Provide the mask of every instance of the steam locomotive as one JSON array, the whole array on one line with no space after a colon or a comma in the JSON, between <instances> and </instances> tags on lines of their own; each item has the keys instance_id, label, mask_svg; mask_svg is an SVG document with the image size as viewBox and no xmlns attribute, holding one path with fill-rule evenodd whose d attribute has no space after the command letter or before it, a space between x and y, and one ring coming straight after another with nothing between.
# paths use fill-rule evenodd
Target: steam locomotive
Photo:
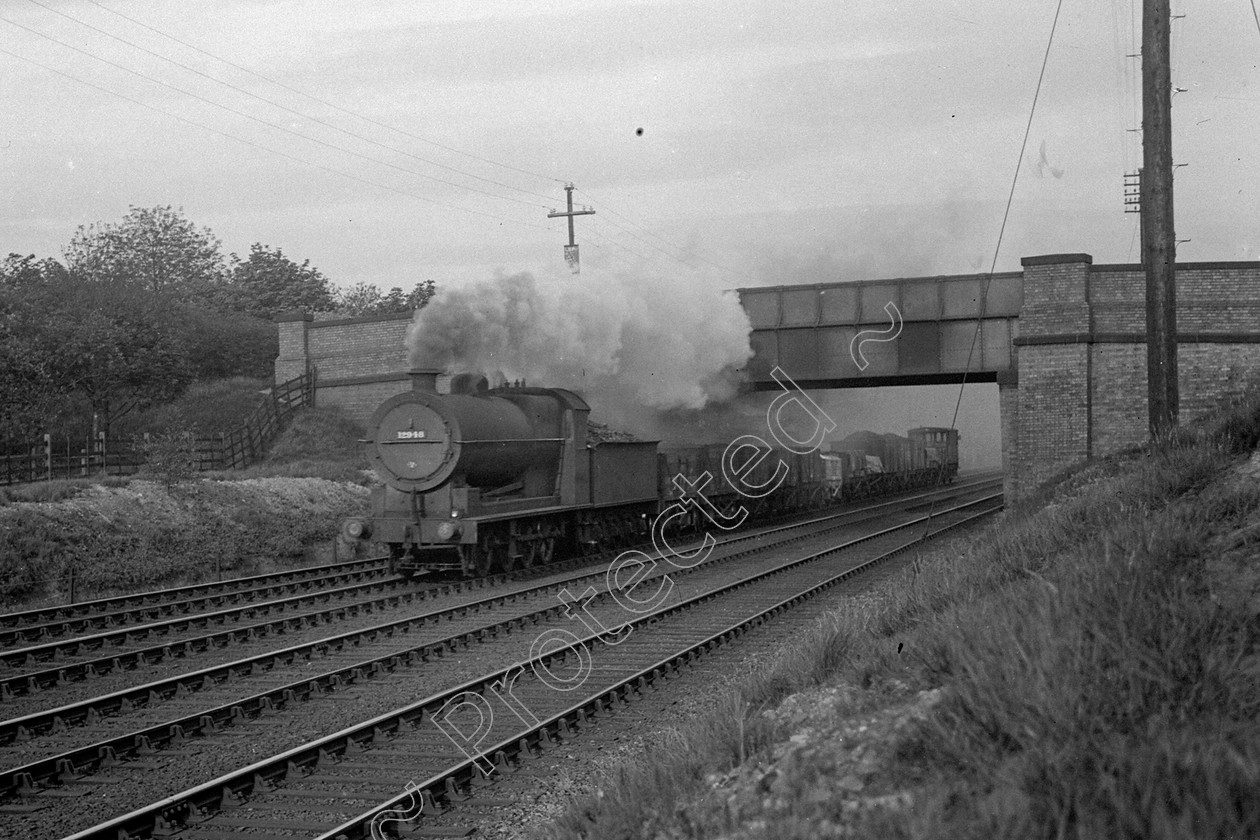
<instances>
[{"instance_id":1,"label":"steam locomotive","mask_svg":"<svg viewBox=\"0 0 1260 840\"><path fill-rule=\"evenodd\" d=\"M379 542L389 547L391 571L408 577L418 572L453 571L471 577L547 564L561 558L623 548L645 542L657 513L673 505L670 532L702 532L714 514L734 517L742 507L748 520L819 508L860 497L953 480L958 468L958 434L953 429L912 429L906 439L895 435L831 444L805 456L773 447L740 472L744 487L774 487L760 498L734 488L724 468L725 445L663 449L654 441L588 440L589 405L574 392L557 388L509 387L490 389L484 377L465 374L451 378L449 394L438 394L436 371L413 371L413 389L384 401L371 417L366 445L369 459L385 485L373 490L370 518L346 522L342 532L349 538ZM706 505L686 504L686 492L703 492Z\"/></svg>"}]
</instances>

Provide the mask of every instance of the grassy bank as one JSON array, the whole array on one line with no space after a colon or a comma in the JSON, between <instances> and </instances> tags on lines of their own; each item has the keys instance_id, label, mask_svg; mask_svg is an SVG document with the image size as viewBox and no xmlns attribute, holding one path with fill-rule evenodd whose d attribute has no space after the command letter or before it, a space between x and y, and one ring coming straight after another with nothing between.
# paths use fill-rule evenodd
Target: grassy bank
<instances>
[{"instance_id":1,"label":"grassy bank","mask_svg":"<svg viewBox=\"0 0 1260 840\"><path fill-rule=\"evenodd\" d=\"M72 573L77 600L230 576L242 576L314 562L331 562L330 547L342 520L366 510L368 479L359 443L363 430L335 411L308 409L300 412L276 441L266 461L248 470L200 475L184 481L157 473L126 478L48 482L0 490L0 611L68 601Z\"/></svg>"},{"instance_id":2,"label":"grassy bank","mask_svg":"<svg viewBox=\"0 0 1260 840\"><path fill-rule=\"evenodd\" d=\"M920 838L1011 837L1243 837L1260 835L1260 810L1253 805L1260 782L1260 567L1260 462L1250 475L1245 460L1260 436L1260 404L1238 407L1215 427L1184 434L1154 451L1134 452L1076 471L965 549L916 568L879 598L831 617L772 669L757 674L675 741L597 783L600 795L578 803L544 835L563 838L852 836ZM787 696L817 706L803 735L799 718L772 711Z\"/></svg>"}]
</instances>

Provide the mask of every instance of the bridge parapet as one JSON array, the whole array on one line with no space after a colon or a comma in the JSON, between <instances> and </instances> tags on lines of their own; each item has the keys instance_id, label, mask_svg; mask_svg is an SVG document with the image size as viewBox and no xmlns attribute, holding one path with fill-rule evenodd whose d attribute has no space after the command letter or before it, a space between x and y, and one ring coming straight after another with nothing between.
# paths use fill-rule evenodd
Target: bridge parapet
<instances>
[{"instance_id":1,"label":"bridge parapet","mask_svg":"<svg viewBox=\"0 0 1260 840\"><path fill-rule=\"evenodd\" d=\"M965 371L971 381L994 381L1000 376L1014 376L1015 362L1012 342L1023 301L1022 272L987 275L966 275L740 289L739 294L753 327L751 340L755 355L748 369L757 388L777 389L769 371L778 365L804 387L864 387L901 384L934 384L960 382ZM890 303L904 326L895 341L866 341L862 343L863 368L850 352L852 340L863 330L890 331Z\"/></svg>"}]
</instances>

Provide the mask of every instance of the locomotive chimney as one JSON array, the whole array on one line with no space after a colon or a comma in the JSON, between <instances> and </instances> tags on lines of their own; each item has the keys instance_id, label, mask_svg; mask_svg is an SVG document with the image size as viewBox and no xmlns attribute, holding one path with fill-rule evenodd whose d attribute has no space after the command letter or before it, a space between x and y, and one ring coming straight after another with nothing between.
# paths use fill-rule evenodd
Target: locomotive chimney
<instances>
[{"instance_id":1,"label":"locomotive chimney","mask_svg":"<svg viewBox=\"0 0 1260 840\"><path fill-rule=\"evenodd\" d=\"M416 391L423 391L433 393L437 393L437 378L440 372L435 369L412 369L408 374L412 382L412 389Z\"/></svg>"}]
</instances>

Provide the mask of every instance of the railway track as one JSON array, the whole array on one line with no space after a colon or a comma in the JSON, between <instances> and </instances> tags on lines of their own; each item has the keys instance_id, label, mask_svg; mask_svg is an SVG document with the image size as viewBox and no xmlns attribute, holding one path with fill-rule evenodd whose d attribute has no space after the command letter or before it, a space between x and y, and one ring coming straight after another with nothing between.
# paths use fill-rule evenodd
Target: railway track
<instances>
[{"instance_id":1,"label":"railway track","mask_svg":"<svg viewBox=\"0 0 1260 840\"><path fill-rule=\"evenodd\" d=\"M512 573L484 579L437 584L384 579L232 608L71 638L0 652L0 709L7 701L77 682L192 657L270 635L290 634L360 615L405 607L415 602L491 586L501 587L578 566L600 567L612 557L586 557L526 573ZM993 485L992 479L978 479L970 483L829 513L823 519L844 520L903 505L916 499L926 506L942 495ZM783 529L808 528L813 519L776 527ZM316 610L300 611L300 606L321 602L329 605ZM758 529L730 539L753 539L765 529ZM262 616L264 620L246 623L249 616ZM0 724L0 744L5 742L4 727ZM211 632L193 633L197 627L205 627Z\"/></svg>"},{"instance_id":2,"label":"railway track","mask_svg":"<svg viewBox=\"0 0 1260 840\"><path fill-rule=\"evenodd\" d=\"M76 754L67 754L42 760L43 767L37 771L32 767L16 772L6 772L5 777L9 792L25 791L28 795L16 801L29 803L35 800L36 771L41 780L58 784L54 790L74 789L76 785L92 784L91 779L84 776L85 771L102 770L107 771L137 763L122 761L129 756L136 756L142 769L146 760L159 748L183 749L188 742L203 734L209 734L221 729L235 727L242 731L250 731L250 724L266 725L266 717L276 710L290 711L303 701L317 697L331 687L334 695L341 690L338 686L359 684L375 675L382 676L403 667L408 661L415 663L437 658L486 637L492 638L509 626L540 623L549 617L555 618L557 604L539 610L534 606L528 606L511 614L497 617L495 621L465 630L461 629L425 645L413 646L401 652L326 671L319 676L328 680L324 685L317 679L307 679L286 683L212 709L201 709L199 713L161 722L145 731L129 732L116 738L112 744L100 742L86 745ZM846 542L845 548L880 538L904 541L905 530L921 526L928 527L924 517L909 517L908 521L877 534ZM782 548L773 544L775 536L764 534L743 535L738 539L756 544L747 550L761 552ZM293 675L288 669L296 660L277 660L273 669L278 676ZM934 519L936 528L960 513L941 510ZM661 621L679 607L670 607L666 610L642 620L649 623ZM767 573L759 572L754 575L746 575L740 586L748 587L751 581L763 579ZM696 568L711 570L721 566L729 570L734 568L729 559L721 564L712 563ZM572 576L563 582L576 586L592 576ZM968 503L973 508L980 504L994 504L993 497ZM161 820L168 822L177 817L168 812ZM153 823L155 830L162 831L160 820ZM687 604L696 598L708 597L702 593L691 597ZM488 609L490 605L478 605L475 610ZM337 765L344 771L351 770L350 766ZM654 627L650 635L662 635ZM106 833L91 836L120 836ZM499 607L495 612L512 612ZM356 645L346 645L347 652ZM888 507L886 503L872 507ZM92 713L87 711L85 718L90 718ZM608 603L604 603L602 609L608 609ZM672 576L681 577L675 570ZM774 529L783 532L789 528ZM686 577L701 577L693 574Z\"/></svg>"},{"instance_id":3,"label":"railway track","mask_svg":"<svg viewBox=\"0 0 1260 840\"><path fill-rule=\"evenodd\" d=\"M304 568L208 583L189 585L5 614L0 614L0 646L11 646L29 641L171 615L186 613L196 609L256 599L334 581L342 581L382 575L386 572L386 565L380 557Z\"/></svg>"},{"instance_id":4,"label":"railway track","mask_svg":"<svg viewBox=\"0 0 1260 840\"><path fill-rule=\"evenodd\" d=\"M311 640L133 686L0 721L0 745L25 741L33 736L59 732L71 727L94 724L103 717L155 706L170 699L209 690L220 684L258 675L318 659L326 664L333 658L351 658L353 663L335 672L341 679L353 679L356 672L377 673L383 668L395 669L397 656L410 663L427 654L414 648L399 650L392 639L409 636L432 622L465 619L482 611L527 600L546 605L536 620L563 608L553 595L565 586L582 587L605 577L602 567L598 571L552 576L538 584L501 587L487 596L467 595L419 614ZM162 644L71 666L62 666L0 681L0 689L25 680L28 692L36 688L57 688L73 678L84 679L172 658L174 650L170 645ZM735 548L744 544L742 553L797 539L828 521L833 527L852 526L895 504L882 503L865 508L829 515L820 519L732 536L724 541L720 560L741 554ZM253 627L231 629L185 643L183 654L211 649L224 640L249 635ZM955 495L988 491L992 484L982 483L952 490ZM291 627L326 616L286 618L284 626ZM365 661L360 658L367 646L383 650L379 656ZM270 700L278 702L284 694L274 691ZM197 721L177 721L185 729ZM322 676L326 684L336 677ZM0 796L7 788L0 781ZM353 605L341 611L347 613L354 609Z\"/></svg>"},{"instance_id":5,"label":"railway track","mask_svg":"<svg viewBox=\"0 0 1260 840\"><path fill-rule=\"evenodd\" d=\"M188 617L201 610L265 601L272 598L385 575L388 565L379 557L223 580L219 582L195 584L4 614L0 614L0 648L12 648L26 643L39 642L36 648L44 647L59 637L81 633L100 628L131 627L145 622L173 616ZM520 575L496 574L487 580L516 579ZM984 474L965 479L963 483L986 479ZM563 570L565 566L557 564L551 570ZM30 652L40 659L37 649ZM590 557L578 560L590 563ZM7 663L12 657L2 659Z\"/></svg>"}]
</instances>

